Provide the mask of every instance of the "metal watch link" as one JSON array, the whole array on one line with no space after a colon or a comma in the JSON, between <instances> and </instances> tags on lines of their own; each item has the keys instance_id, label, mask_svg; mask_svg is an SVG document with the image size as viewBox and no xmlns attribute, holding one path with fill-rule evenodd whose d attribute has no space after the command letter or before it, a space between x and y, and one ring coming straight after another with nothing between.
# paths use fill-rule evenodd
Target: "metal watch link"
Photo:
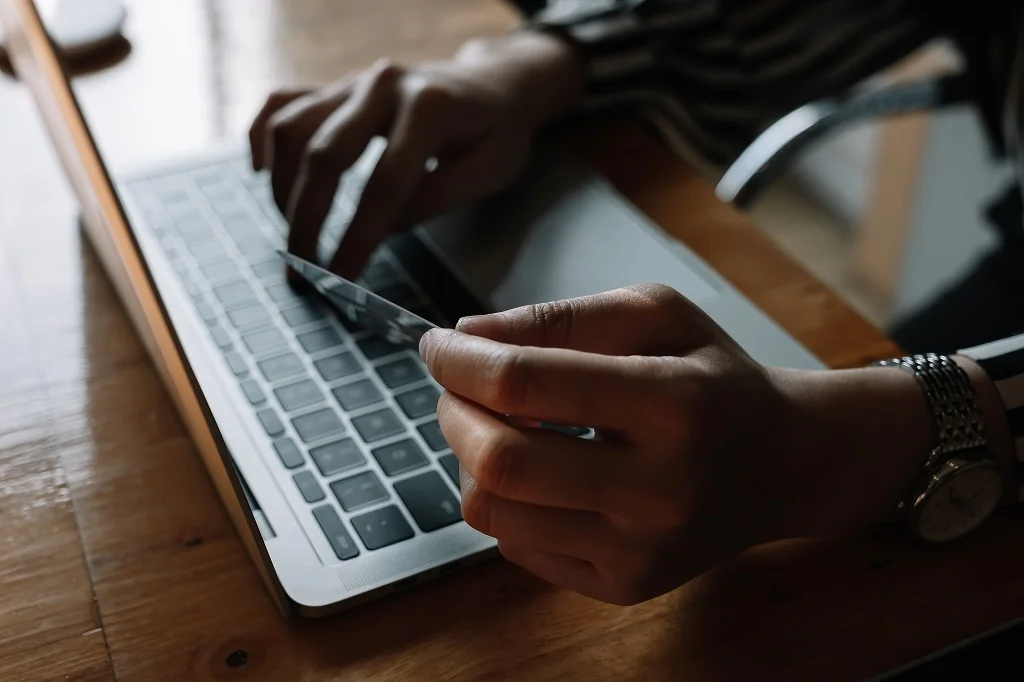
<instances>
[{"instance_id":1,"label":"metal watch link","mask_svg":"<svg viewBox=\"0 0 1024 682\"><path fill-rule=\"evenodd\" d=\"M924 354L879 361L873 366L898 368L914 376L923 393L932 417L934 445L920 478L898 508L910 532L920 539L932 543L948 542L964 536L985 521L999 504L1003 489L1002 475L992 458L973 386L964 369L947 355Z\"/></svg>"}]
</instances>

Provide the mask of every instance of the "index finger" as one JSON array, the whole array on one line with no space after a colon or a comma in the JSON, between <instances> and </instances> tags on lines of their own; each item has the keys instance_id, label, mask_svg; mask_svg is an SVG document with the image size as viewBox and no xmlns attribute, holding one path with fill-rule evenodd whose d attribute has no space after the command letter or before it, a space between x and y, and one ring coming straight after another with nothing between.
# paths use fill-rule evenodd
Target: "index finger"
<instances>
[{"instance_id":1,"label":"index finger","mask_svg":"<svg viewBox=\"0 0 1024 682\"><path fill-rule=\"evenodd\" d=\"M252 165L254 170L262 170L266 164L266 126L271 117L281 109L296 100L309 94L312 90L307 88L280 90L272 93L254 119L249 131Z\"/></svg>"},{"instance_id":2,"label":"index finger","mask_svg":"<svg viewBox=\"0 0 1024 682\"><path fill-rule=\"evenodd\" d=\"M628 431L648 422L652 404L660 402L659 384L651 379L650 365L666 361L659 358L633 357L623 358L569 350L514 346L446 329L433 329L421 338L420 352L434 378L447 390L501 414L553 423L567 424L619 431Z\"/></svg>"},{"instance_id":3,"label":"index finger","mask_svg":"<svg viewBox=\"0 0 1024 682\"><path fill-rule=\"evenodd\" d=\"M595 294L522 306L501 312L461 319L457 326L460 331L514 345L572 349L586 352L613 355L680 355L706 342L713 322L704 313L673 289L661 284L643 283Z\"/></svg>"}]
</instances>

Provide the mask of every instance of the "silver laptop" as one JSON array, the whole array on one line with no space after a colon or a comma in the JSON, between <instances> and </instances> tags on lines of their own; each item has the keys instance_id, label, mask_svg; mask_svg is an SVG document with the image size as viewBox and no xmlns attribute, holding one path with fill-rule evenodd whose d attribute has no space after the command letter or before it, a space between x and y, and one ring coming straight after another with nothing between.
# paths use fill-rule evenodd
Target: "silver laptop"
<instances>
[{"instance_id":1,"label":"silver laptop","mask_svg":"<svg viewBox=\"0 0 1024 682\"><path fill-rule=\"evenodd\" d=\"M414 351L344 321L313 297L297 295L284 281L281 257L287 226L272 202L267 175L253 173L243 145L130 173L107 173L55 54L28 0L0 0L14 62L35 98L82 207L84 227L179 408L221 496L266 583L283 612L319 616L386 594L494 554L497 542L469 527L460 516L457 461L439 431L435 410L439 390ZM360 281L369 289L438 325L451 325L462 315L596 292L642 281L664 282L694 300L761 362L811 369L822 365L685 247L667 238L603 179L554 148L537 158L517 187L495 199L449 215L394 238L379 249ZM327 251L338 241L381 146L377 143L343 181L320 246Z\"/></svg>"}]
</instances>

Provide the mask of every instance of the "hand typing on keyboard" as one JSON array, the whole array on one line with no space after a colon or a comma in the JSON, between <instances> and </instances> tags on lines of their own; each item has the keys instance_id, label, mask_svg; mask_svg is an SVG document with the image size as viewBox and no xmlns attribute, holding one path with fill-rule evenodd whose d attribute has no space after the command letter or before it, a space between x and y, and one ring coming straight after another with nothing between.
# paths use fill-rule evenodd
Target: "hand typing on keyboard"
<instances>
[{"instance_id":1,"label":"hand typing on keyboard","mask_svg":"<svg viewBox=\"0 0 1024 682\"><path fill-rule=\"evenodd\" d=\"M320 234L343 174L356 162L375 136L388 137L388 145L366 184L353 219L329 268L347 278L354 280L379 242L391 232L500 190L513 180L526 162L536 129L568 109L582 89L582 69L571 48L559 38L538 34L519 34L490 42L474 41L450 60L407 68L384 62L322 89L285 91L272 94L250 128L253 168L270 170L274 200L290 226L288 250L314 261Z\"/></svg>"},{"instance_id":2,"label":"hand typing on keyboard","mask_svg":"<svg viewBox=\"0 0 1024 682\"><path fill-rule=\"evenodd\" d=\"M870 369L841 372L812 372L767 368L754 361L706 315L673 290L659 285L641 285L602 294L461 320L455 330L435 329L425 335L419 349L432 375L445 389L436 408L441 431L461 464L462 513L469 525L497 539L503 556L551 582L606 602L632 604L665 593L749 547L778 539L839 532L876 521L895 505L910 467L877 464L893 451L866 446L869 437L908 441L889 422L908 433L905 423L892 419L891 399L864 390L865 380L902 383L903 377ZM540 422L594 426L593 441L528 426ZM911 380L908 399L920 401Z\"/></svg>"}]
</instances>

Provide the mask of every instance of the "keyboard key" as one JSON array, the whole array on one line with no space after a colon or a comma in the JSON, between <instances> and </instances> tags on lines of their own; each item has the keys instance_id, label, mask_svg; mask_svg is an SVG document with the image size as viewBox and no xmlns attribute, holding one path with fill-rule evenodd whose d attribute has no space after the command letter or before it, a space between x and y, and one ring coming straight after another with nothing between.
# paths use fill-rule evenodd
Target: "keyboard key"
<instances>
[{"instance_id":1,"label":"keyboard key","mask_svg":"<svg viewBox=\"0 0 1024 682\"><path fill-rule=\"evenodd\" d=\"M348 438L310 449L310 455L323 476L330 476L341 471L360 466L365 463L365 459L354 440Z\"/></svg>"},{"instance_id":2,"label":"keyboard key","mask_svg":"<svg viewBox=\"0 0 1024 682\"><path fill-rule=\"evenodd\" d=\"M258 238L262 236L262 231L257 223L248 217L226 221L224 224L224 229L237 244L247 240Z\"/></svg>"},{"instance_id":3,"label":"keyboard key","mask_svg":"<svg viewBox=\"0 0 1024 682\"><path fill-rule=\"evenodd\" d=\"M232 342L229 334L221 327L215 327L211 329L211 334L215 342L221 350L230 350L232 347Z\"/></svg>"},{"instance_id":4,"label":"keyboard key","mask_svg":"<svg viewBox=\"0 0 1024 682\"><path fill-rule=\"evenodd\" d=\"M243 255L247 256L260 253L276 253L275 247L266 238L255 238L257 239L246 240L238 245L239 250Z\"/></svg>"},{"instance_id":5,"label":"keyboard key","mask_svg":"<svg viewBox=\"0 0 1024 682\"><path fill-rule=\"evenodd\" d=\"M370 443L404 432L406 428L390 408L384 408L352 419L352 423L364 441Z\"/></svg>"},{"instance_id":6,"label":"keyboard key","mask_svg":"<svg viewBox=\"0 0 1024 682\"><path fill-rule=\"evenodd\" d=\"M307 503L313 503L325 499L325 493L313 474L309 471L302 471L294 474L293 479L300 492Z\"/></svg>"},{"instance_id":7,"label":"keyboard key","mask_svg":"<svg viewBox=\"0 0 1024 682\"><path fill-rule=\"evenodd\" d=\"M182 280L187 280L189 273L189 267L186 262L176 255L170 253L169 257L172 267Z\"/></svg>"},{"instance_id":8,"label":"keyboard key","mask_svg":"<svg viewBox=\"0 0 1024 682\"><path fill-rule=\"evenodd\" d=\"M274 437L284 433L284 426L277 414L272 408L266 408L256 413L268 436Z\"/></svg>"},{"instance_id":9,"label":"keyboard key","mask_svg":"<svg viewBox=\"0 0 1024 682\"><path fill-rule=\"evenodd\" d=\"M332 547L337 557L342 560L346 560L359 556L359 550L333 507L329 505L324 505L313 510L313 514Z\"/></svg>"},{"instance_id":10,"label":"keyboard key","mask_svg":"<svg viewBox=\"0 0 1024 682\"><path fill-rule=\"evenodd\" d=\"M292 419L292 423L302 440L306 443L329 436L339 434L344 431L344 426L335 413L331 409L325 408Z\"/></svg>"},{"instance_id":11,"label":"keyboard key","mask_svg":"<svg viewBox=\"0 0 1024 682\"><path fill-rule=\"evenodd\" d=\"M404 517L396 506L392 505L351 518L351 522L367 549L374 550L409 539L415 534Z\"/></svg>"},{"instance_id":12,"label":"keyboard key","mask_svg":"<svg viewBox=\"0 0 1024 682\"><path fill-rule=\"evenodd\" d=\"M402 351L403 347L397 345L389 342L379 336L370 336L357 342L358 346L368 360L373 360Z\"/></svg>"},{"instance_id":13,"label":"keyboard key","mask_svg":"<svg viewBox=\"0 0 1024 682\"><path fill-rule=\"evenodd\" d=\"M430 532L462 520L460 505L437 471L430 471L394 483L394 487L419 528L425 532Z\"/></svg>"},{"instance_id":14,"label":"keyboard key","mask_svg":"<svg viewBox=\"0 0 1024 682\"><path fill-rule=\"evenodd\" d=\"M227 185L222 171L211 169L206 169L192 173L192 177L201 188L206 195L210 196L219 195L231 191Z\"/></svg>"},{"instance_id":15,"label":"keyboard key","mask_svg":"<svg viewBox=\"0 0 1024 682\"><path fill-rule=\"evenodd\" d=\"M325 327L300 334L297 337L301 345L308 353L312 353L343 344L343 342L339 334L333 328Z\"/></svg>"},{"instance_id":16,"label":"keyboard key","mask_svg":"<svg viewBox=\"0 0 1024 682\"><path fill-rule=\"evenodd\" d=\"M274 392L285 411L290 412L323 401L323 395L320 389L314 382L307 379L275 388Z\"/></svg>"},{"instance_id":17,"label":"keyboard key","mask_svg":"<svg viewBox=\"0 0 1024 682\"><path fill-rule=\"evenodd\" d=\"M246 375L248 372L248 367L241 355L235 352L230 352L225 355L225 358L231 370L235 375L240 377Z\"/></svg>"},{"instance_id":18,"label":"keyboard key","mask_svg":"<svg viewBox=\"0 0 1024 682\"><path fill-rule=\"evenodd\" d=\"M446 449L448 445L444 438L437 421L433 421L416 427L428 446L434 451Z\"/></svg>"},{"instance_id":19,"label":"keyboard key","mask_svg":"<svg viewBox=\"0 0 1024 682\"><path fill-rule=\"evenodd\" d=\"M440 392L434 385L429 385L395 396L397 403L408 418L414 419L435 413Z\"/></svg>"},{"instance_id":20,"label":"keyboard key","mask_svg":"<svg viewBox=\"0 0 1024 682\"><path fill-rule=\"evenodd\" d=\"M240 385L248 401L253 405L258 405L263 403L266 399L264 392L255 380L247 380L240 383Z\"/></svg>"},{"instance_id":21,"label":"keyboard key","mask_svg":"<svg viewBox=\"0 0 1024 682\"><path fill-rule=\"evenodd\" d=\"M287 468L292 469L303 465L304 459L301 452L292 439L288 438L283 438L274 442L274 447L277 454L283 465Z\"/></svg>"},{"instance_id":22,"label":"keyboard key","mask_svg":"<svg viewBox=\"0 0 1024 682\"><path fill-rule=\"evenodd\" d=\"M392 476L424 466L428 464L428 460L418 445L411 439L406 439L398 442L376 448L371 452L387 476Z\"/></svg>"},{"instance_id":23,"label":"keyboard key","mask_svg":"<svg viewBox=\"0 0 1024 682\"><path fill-rule=\"evenodd\" d=\"M280 259L275 257L275 259L253 264L252 269L258 278L262 280L283 279L284 275L284 266Z\"/></svg>"},{"instance_id":24,"label":"keyboard key","mask_svg":"<svg viewBox=\"0 0 1024 682\"><path fill-rule=\"evenodd\" d=\"M198 263L203 264L209 263L224 258L226 251L223 245L218 241L214 239L208 239L206 240L190 242L188 248Z\"/></svg>"},{"instance_id":25,"label":"keyboard key","mask_svg":"<svg viewBox=\"0 0 1024 682\"><path fill-rule=\"evenodd\" d=\"M253 250L243 254L243 258L251 265L256 264L263 263L275 258L280 263L280 258L276 250L272 247L268 247L257 250Z\"/></svg>"},{"instance_id":26,"label":"keyboard key","mask_svg":"<svg viewBox=\"0 0 1024 682\"><path fill-rule=\"evenodd\" d=\"M317 369L325 381L332 381L349 376L357 373L361 370L361 366L353 354L349 352L343 352L314 361L314 364Z\"/></svg>"},{"instance_id":27,"label":"keyboard key","mask_svg":"<svg viewBox=\"0 0 1024 682\"><path fill-rule=\"evenodd\" d=\"M329 485L345 511L350 511L389 499L389 494L375 473L371 471L363 473L333 482Z\"/></svg>"},{"instance_id":28,"label":"keyboard key","mask_svg":"<svg viewBox=\"0 0 1024 682\"><path fill-rule=\"evenodd\" d=\"M256 301L255 293L248 283L241 281L225 284L214 287L214 292L217 297L226 308L236 307Z\"/></svg>"},{"instance_id":29,"label":"keyboard key","mask_svg":"<svg viewBox=\"0 0 1024 682\"><path fill-rule=\"evenodd\" d=\"M284 336L281 331L275 328L270 328L244 335L241 339L252 354L257 355L261 354L278 347L285 345L286 341Z\"/></svg>"},{"instance_id":30,"label":"keyboard key","mask_svg":"<svg viewBox=\"0 0 1024 682\"><path fill-rule=\"evenodd\" d=\"M227 200L223 200L213 204L213 209L223 222L245 218L248 214L244 206L236 200L232 198Z\"/></svg>"},{"instance_id":31,"label":"keyboard key","mask_svg":"<svg viewBox=\"0 0 1024 682\"><path fill-rule=\"evenodd\" d=\"M302 300L302 296L293 290L291 286L287 282L266 287L266 291L272 300L279 303L284 302L297 302Z\"/></svg>"},{"instance_id":32,"label":"keyboard key","mask_svg":"<svg viewBox=\"0 0 1024 682\"><path fill-rule=\"evenodd\" d=\"M204 321L209 325L211 325L217 322L217 313L209 304L204 301L200 301L196 303L197 310Z\"/></svg>"},{"instance_id":33,"label":"keyboard key","mask_svg":"<svg viewBox=\"0 0 1024 682\"><path fill-rule=\"evenodd\" d=\"M271 321L270 317L266 310L258 303L253 303L228 311L228 316L234 326L240 330L246 330L253 329L269 325Z\"/></svg>"},{"instance_id":34,"label":"keyboard key","mask_svg":"<svg viewBox=\"0 0 1024 682\"><path fill-rule=\"evenodd\" d=\"M325 313L319 308L313 305L304 305L297 307L283 310L282 314L286 321L291 327L295 327L322 319Z\"/></svg>"},{"instance_id":35,"label":"keyboard key","mask_svg":"<svg viewBox=\"0 0 1024 682\"><path fill-rule=\"evenodd\" d=\"M164 178L154 183L154 188L157 194L162 201L167 204L174 204L186 202L188 196L187 192L181 184L182 180L180 174L177 179L169 178Z\"/></svg>"},{"instance_id":36,"label":"keyboard key","mask_svg":"<svg viewBox=\"0 0 1024 682\"><path fill-rule=\"evenodd\" d=\"M440 457L439 460L446 472L457 488L461 489L459 470L459 462L454 454L449 453Z\"/></svg>"},{"instance_id":37,"label":"keyboard key","mask_svg":"<svg viewBox=\"0 0 1024 682\"><path fill-rule=\"evenodd\" d=\"M336 387L332 391L337 400L346 411L351 411L381 401L383 397L375 385L368 378Z\"/></svg>"},{"instance_id":38,"label":"keyboard key","mask_svg":"<svg viewBox=\"0 0 1024 682\"><path fill-rule=\"evenodd\" d=\"M179 235L188 242L205 240L214 238L214 233L206 220L198 217L191 218L193 219L175 221L175 228Z\"/></svg>"},{"instance_id":39,"label":"keyboard key","mask_svg":"<svg viewBox=\"0 0 1024 682\"><path fill-rule=\"evenodd\" d=\"M198 302L202 301L202 293L198 285L193 281L185 281L185 288L186 292L194 301Z\"/></svg>"},{"instance_id":40,"label":"keyboard key","mask_svg":"<svg viewBox=\"0 0 1024 682\"><path fill-rule=\"evenodd\" d=\"M182 221L193 220L199 217L199 213L197 208L187 203L175 203L164 207L170 217L176 221Z\"/></svg>"},{"instance_id":41,"label":"keyboard key","mask_svg":"<svg viewBox=\"0 0 1024 682\"><path fill-rule=\"evenodd\" d=\"M237 278L238 274L238 268L231 260L219 260L214 262L203 265L201 269L206 278L212 281L222 279Z\"/></svg>"},{"instance_id":42,"label":"keyboard key","mask_svg":"<svg viewBox=\"0 0 1024 682\"><path fill-rule=\"evenodd\" d=\"M304 370L304 366L296 355L292 353L288 353L261 360L257 364L266 380L272 382L302 373Z\"/></svg>"},{"instance_id":43,"label":"keyboard key","mask_svg":"<svg viewBox=\"0 0 1024 682\"><path fill-rule=\"evenodd\" d=\"M412 359L407 357L376 367L376 371L384 383L390 388L397 388L424 378L427 376L421 366Z\"/></svg>"}]
</instances>

